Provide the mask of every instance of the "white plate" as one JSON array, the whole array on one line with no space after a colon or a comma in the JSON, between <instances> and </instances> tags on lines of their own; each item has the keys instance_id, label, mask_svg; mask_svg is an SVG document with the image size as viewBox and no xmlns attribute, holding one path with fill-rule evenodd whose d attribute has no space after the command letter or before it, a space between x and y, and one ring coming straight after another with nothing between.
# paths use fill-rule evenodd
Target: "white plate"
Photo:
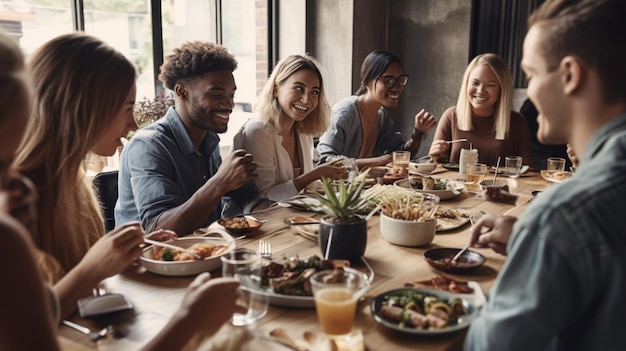
<instances>
[{"instance_id":1,"label":"white plate","mask_svg":"<svg viewBox=\"0 0 626 351\"><path fill-rule=\"evenodd\" d=\"M460 215L455 219L439 218L435 215L437 219L437 232L442 232L451 230L459 228L468 223L470 219L469 216L465 217L461 215L467 215L466 210L462 209L454 208L447 208L455 211ZM438 208L446 208L441 206Z\"/></svg>"},{"instance_id":2,"label":"white plate","mask_svg":"<svg viewBox=\"0 0 626 351\"><path fill-rule=\"evenodd\" d=\"M205 260L171 261L162 261L154 259L152 251L153 246L151 245L145 248L139 258L143 266L150 272L162 275L171 276L182 276L195 275L204 272L208 272L221 267L221 261L220 257L225 253L232 251L236 245L234 240L231 235L224 230L216 228L212 228L209 233L203 236L189 237L184 237L168 242L181 247L186 248L198 243L207 243L215 245L224 245L228 246L228 250L221 255L215 256Z\"/></svg>"},{"instance_id":3,"label":"white plate","mask_svg":"<svg viewBox=\"0 0 626 351\"><path fill-rule=\"evenodd\" d=\"M541 170L540 175L545 179L551 182L556 183L562 183L571 178L572 174L571 172L567 171L560 171L553 174L552 176L548 176L548 174L546 170Z\"/></svg>"},{"instance_id":4,"label":"white plate","mask_svg":"<svg viewBox=\"0 0 626 351\"><path fill-rule=\"evenodd\" d=\"M269 289L265 288L257 292L268 297L268 303L272 305L287 307L306 308L315 308L315 304L313 296L298 296L290 295L278 294ZM362 260L370 271L370 275L366 275L367 279L370 283L370 287L374 279L375 274L367 262L363 256ZM342 267L346 271L352 271L352 272L364 274L364 273L356 269L349 267Z\"/></svg>"},{"instance_id":5,"label":"white plate","mask_svg":"<svg viewBox=\"0 0 626 351\"><path fill-rule=\"evenodd\" d=\"M463 294L454 294L446 291L418 288L402 288L388 291L377 296L372 300L371 307L372 315L377 322L386 327L405 333L417 335L431 335L446 334L467 328L476 315L477 309L474 305L464 298ZM456 298L460 298L467 310L467 314L460 318L457 324L441 329L418 329L407 327L402 327L395 323L383 317L380 311L385 296L403 293L404 292L415 292L427 294L441 298L447 299Z\"/></svg>"},{"instance_id":6,"label":"white plate","mask_svg":"<svg viewBox=\"0 0 626 351\"><path fill-rule=\"evenodd\" d=\"M529 170L529 166L527 165L522 165L521 169L520 170L520 174L524 174L525 173ZM506 167L502 167L501 165L498 170L498 174L505 174L506 172ZM495 173L495 166L490 169L490 173Z\"/></svg>"},{"instance_id":7,"label":"white plate","mask_svg":"<svg viewBox=\"0 0 626 351\"><path fill-rule=\"evenodd\" d=\"M441 201L454 198L460 195L465 186L461 183L457 182L453 182L456 192L449 190L426 190L414 189L410 184L408 179L402 179L395 182L393 184L399 187L409 189L421 193L427 193L435 195L439 197Z\"/></svg>"},{"instance_id":8,"label":"white plate","mask_svg":"<svg viewBox=\"0 0 626 351\"><path fill-rule=\"evenodd\" d=\"M279 202L279 205L286 207L292 207L303 210L308 210L308 206L319 206L320 204L319 200L310 196L304 195L298 195L292 198Z\"/></svg>"}]
</instances>

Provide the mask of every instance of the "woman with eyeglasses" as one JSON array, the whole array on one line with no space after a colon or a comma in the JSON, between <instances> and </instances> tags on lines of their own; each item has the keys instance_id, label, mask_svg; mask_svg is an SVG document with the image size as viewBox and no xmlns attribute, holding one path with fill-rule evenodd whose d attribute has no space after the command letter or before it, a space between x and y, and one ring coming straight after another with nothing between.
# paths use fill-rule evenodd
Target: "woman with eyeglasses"
<instances>
[{"instance_id":1,"label":"woman with eyeglasses","mask_svg":"<svg viewBox=\"0 0 626 351\"><path fill-rule=\"evenodd\" d=\"M340 101L333 107L331 127L320 139L317 148L322 164L330 157L340 155L356 159L356 163L359 168L384 165L392 161L392 151L409 150L413 158L417 154L423 135L437 123L433 116L422 109L415 117L415 127L411 137L408 141L404 141L400 133L396 131L394 124L387 110L397 106L401 95L410 77L404 73L401 61L395 56L387 51L372 51L365 59L361 68L361 85L356 94Z\"/></svg>"},{"instance_id":2,"label":"woman with eyeglasses","mask_svg":"<svg viewBox=\"0 0 626 351\"><path fill-rule=\"evenodd\" d=\"M461 148L473 148L478 150L479 162L489 165L496 165L498 157L515 156L522 156L524 164L534 167L531 139L528 126L523 116L519 113L511 110L512 94L511 75L507 64L499 55L489 53L479 55L472 60L465 71L456 107L451 107L446 110L439 121L429 155L441 162L458 163ZM447 141L467 138L467 142L453 143Z\"/></svg>"}]
</instances>

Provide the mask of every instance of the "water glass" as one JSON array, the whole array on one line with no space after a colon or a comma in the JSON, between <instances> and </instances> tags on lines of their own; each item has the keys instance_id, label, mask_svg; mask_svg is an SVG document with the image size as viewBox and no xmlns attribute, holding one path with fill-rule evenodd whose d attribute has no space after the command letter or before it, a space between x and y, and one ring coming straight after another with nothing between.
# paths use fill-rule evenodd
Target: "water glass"
<instances>
[{"instance_id":1,"label":"water glass","mask_svg":"<svg viewBox=\"0 0 626 351\"><path fill-rule=\"evenodd\" d=\"M261 288L262 268L262 262L260 254L253 250L242 248L238 248L221 256L222 266L222 272L224 277L234 277L240 281L240 288L243 298L242 304L246 306L248 310L246 314L235 313L232 320L232 324L236 326L241 326L250 324L261 318L267 313L268 303L267 295L261 294L258 292Z\"/></svg>"},{"instance_id":2,"label":"water glass","mask_svg":"<svg viewBox=\"0 0 626 351\"><path fill-rule=\"evenodd\" d=\"M553 157L551 157L547 159L547 170L550 175L557 172L561 172L565 170L565 166L566 160L563 158Z\"/></svg>"},{"instance_id":3,"label":"water glass","mask_svg":"<svg viewBox=\"0 0 626 351\"><path fill-rule=\"evenodd\" d=\"M520 176L521 172L522 162L523 160L521 156L509 156L505 158L505 166L507 175L511 178L517 178Z\"/></svg>"},{"instance_id":4,"label":"water glass","mask_svg":"<svg viewBox=\"0 0 626 351\"><path fill-rule=\"evenodd\" d=\"M331 337L336 337L346 335L351 333L356 311L357 302L365 293L369 287L369 283L364 273L356 271L332 270L325 270L315 273L310 279L318 318L322 332Z\"/></svg>"},{"instance_id":5,"label":"water glass","mask_svg":"<svg viewBox=\"0 0 626 351\"><path fill-rule=\"evenodd\" d=\"M411 156L410 152L408 151L395 151L392 153L393 159L393 167L395 168L404 169L408 169L408 166L410 162Z\"/></svg>"},{"instance_id":6,"label":"water glass","mask_svg":"<svg viewBox=\"0 0 626 351\"><path fill-rule=\"evenodd\" d=\"M467 188L469 192L473 192L478 193L480 190L479 184L483 181L487 171L487 165L480 163L472 163L467 165L467 180L469 184Z\"/></svg>"}]
</instances>

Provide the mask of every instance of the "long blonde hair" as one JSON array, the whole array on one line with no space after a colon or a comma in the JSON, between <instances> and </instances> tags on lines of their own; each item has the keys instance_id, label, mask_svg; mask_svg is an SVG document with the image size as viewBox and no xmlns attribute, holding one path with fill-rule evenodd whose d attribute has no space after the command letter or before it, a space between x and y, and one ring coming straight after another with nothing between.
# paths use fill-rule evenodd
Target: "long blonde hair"
<instances>
[{"instance_id":1,"label":"long blonde hair","mask_svg":"<svg viewBox=\"0 0 626 351\"><path fill-rule=\"evenodd\" d=\"M327 129L329 122L330 108L325 97L323 79L319 63L311 55L290 55L279 62L273 71L261 92L254 106L253 110L265 124L273 126L276 130L280 130L279 126L280 106L277 100L274 96L274 88L281 85L293 74L302 70L309 70L315 73L318 77L320 84L320 92L318 102L318 106L302 121L295 122L296 131L315 136L321 135Z\"/></svg>"},{"instance_id":2,"label":"long blonde hair","mask_svg":"<svg viewBox=\"0 0 626 351\"><path fill-rule=\"evenodd\" d=\"M507 64L500 56L491 53L487 53L476 56L469 64L466 69L464 74L456 107L457 124L459 129L464 131L468 131L472 130L472 113L470 101L468 98L467 90L470 73L473 69L482 64L486 65L493 71L497 78L500 86L500 95L494 109L495 120L494 129L495 138L499 140L504 140L508 134L510 125L510 121L512 98L512 88L511 75Z\"/></svg>"},{"instance_id":3,"label":"long blonde hair","mask_svg":"<svg viewBox=\"0 0 626 351\"><path fill-rule=\"evenodd\" d=\"M135 69L132 63L120 53L97 38L82 34L74 33L57 37L44 44L33 56L26 69L32 78L35 94L32 115L15 161L17 169L30 178L36 185L39 192L38 213L38 233L33 233L36 244L44 254L40 259L40 264L47 272L49 281L54 282L77 264L93 243L105 233L100 207L90 182L85 176L85 158L121 107L135 83Z\"/></svg>"}]
</instances>

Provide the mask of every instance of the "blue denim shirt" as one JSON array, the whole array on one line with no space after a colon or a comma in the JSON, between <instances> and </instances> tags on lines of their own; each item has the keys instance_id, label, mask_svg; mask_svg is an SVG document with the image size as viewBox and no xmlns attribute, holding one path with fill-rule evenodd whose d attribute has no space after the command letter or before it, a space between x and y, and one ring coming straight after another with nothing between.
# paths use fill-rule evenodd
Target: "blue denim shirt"
<instances>
[{"instance_id":1,"label":"blue denim shirt","mask_svg":"<svg viewBox=\"0 0 626 351\"><path fill-rule=\"evenodd\" d=\"M508 258L492 290L488 301L470 327L465 344L467 350L615 350L623 349L626 344L626 333L624 329L624 317L626 313L626 113L601 127L590 140L575 176L563 184L550 186L548 190L534 200L515 225L508 246Z\"/></svg>"},{"instance_id":2,"label":"blue denim shirt","mask_svg":"<svg viewBox=\"0 0 626 351\"><path fill-rule=\"evenodd\" d=\"M164 212L185 202L211 177L216 173L222 162L219 147L219 136L214 132L208 130L199 150L196 150L176 110L171 107L162 119L138 131L124 148L121 156L118 182L119 196L115 209L115 221L117 225L131 221L140 221L146 231L154 230L158 217ZM249 182L240 188L230 193L232 199L225 197L206 220L205 226L220 218L223 209L229 215L243 212L250 209L260 199L258 191L253 182Z\"/></svg>"},{"instance_id":3,"label":"blue denim shirt","mask_svg":"<svg viewBox=\"0 0 626 351\"><path fill-rule=\"evenodd\" d=\"M358 158L363 142L363 133L361 121L356 102L358 96L350 96L338 102L333 108L333 117L331 123L330 129L321 136L317 147L317 151L320 157L320 162L324 163L328 157L336 155L343 155L352 158ZM394 124L387 110L383 106L378 110L379 124L379 131L375 146L373 151L371 157L375 157L390 153L395 151L404 149L405 144L400 133L395 130Z\"/></svg>"}]
</instances>

